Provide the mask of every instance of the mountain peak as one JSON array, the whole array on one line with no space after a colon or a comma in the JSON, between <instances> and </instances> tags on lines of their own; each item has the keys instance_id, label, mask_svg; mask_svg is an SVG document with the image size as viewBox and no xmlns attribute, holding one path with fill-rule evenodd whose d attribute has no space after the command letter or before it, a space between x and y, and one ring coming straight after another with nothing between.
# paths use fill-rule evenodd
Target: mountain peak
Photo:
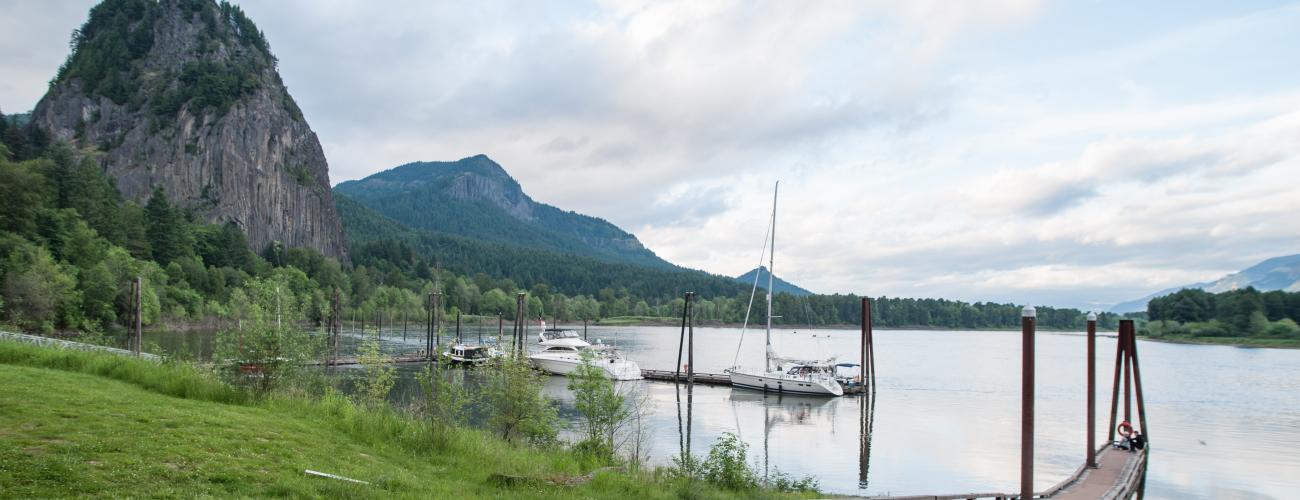
<instances>
[{"instance_id":1,"label":"mountain peak","mask_svg":"<svg viewBox=\"0 0 1300 500\"><path fill-rule=\"evenodd\" d=\"M774 293L787 293L798 296L811 295L812 292L773 275L773 283L772 287ZM756 274L758 277L758 286L766 289L769 272L766 266L760 265L759 267L752 270L735 278L738 281L753 286Z\"/></svg>"},{"instance_id":2,"label":"mountain peak","mask_svg":"<svg viewBox=\"0 0 1300 500\"><path fill-rule=\"evenodd\" d=\"M502 166L485 155L480 154L449 162L413 162L377 173L363 179L341 183L335 187L337 191L378 212L413 228L526 247L587 256L611 261L663 267L673 267L646 249L633 235L604 220L559 209L533 200Z\"/></svg>"}]
</instances>

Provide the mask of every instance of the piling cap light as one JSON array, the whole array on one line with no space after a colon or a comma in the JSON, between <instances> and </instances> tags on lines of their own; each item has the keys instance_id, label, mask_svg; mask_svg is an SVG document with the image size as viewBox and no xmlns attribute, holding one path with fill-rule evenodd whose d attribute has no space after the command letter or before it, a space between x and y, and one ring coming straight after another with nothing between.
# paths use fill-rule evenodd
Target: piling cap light
<instances>
[{"instance_id":1,"label":"piling cap light","mask_svg":"<svg viewBox=\"0 0 1300 500\"><path fill-rule=\"evenodd\" d=\"M1097 316L1096 312L1090 312L1087 317L1087 320L1095 322L1097 320Z\"/></svg>"},{"instance_id":2,"label":"piling cap light","mask_svg":"<svg viewBox=\"0 0 1300 500\"><path fill-rule=\"evenodd\" d=\"M1022 317L1031 318L1036 317L1036 309L1031 305L1026 305L1023 309L1022 313Z\"/></svg>"}]
</instances>

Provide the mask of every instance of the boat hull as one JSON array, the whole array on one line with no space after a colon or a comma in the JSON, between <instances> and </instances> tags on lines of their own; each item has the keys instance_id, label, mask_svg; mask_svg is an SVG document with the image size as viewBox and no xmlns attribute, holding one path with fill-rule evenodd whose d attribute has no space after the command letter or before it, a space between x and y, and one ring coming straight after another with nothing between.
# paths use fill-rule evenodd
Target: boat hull
<instances>
[{"instance_id":1,"label":"boat hull","mask_svg":"<svg viewBox=\"0 0 1300 500\"><path fill-rule=\"evenodd\" d=\"M596 360L593 364L601 369L605 376L613 380L638 380L642 379L641 371L636 363L624 360ZM530 356L530 361L538 369L551 374L560 375L567 375L576 371L581 364L581 360L538 355Z\"/></svg>"},{"instance_id":2,"label":"boat hull","mask_svg":"<svg viewBox=\"0 0 1300 500\"><path fill-rule=\"evenodd\" d=\"M839 383L829 379L777 376L780 374L759 373L749 373L737 370L731 370L729 376L733 387L771 392L832 397L843 396L843 389Z\"/></svg>"}]
</instances>

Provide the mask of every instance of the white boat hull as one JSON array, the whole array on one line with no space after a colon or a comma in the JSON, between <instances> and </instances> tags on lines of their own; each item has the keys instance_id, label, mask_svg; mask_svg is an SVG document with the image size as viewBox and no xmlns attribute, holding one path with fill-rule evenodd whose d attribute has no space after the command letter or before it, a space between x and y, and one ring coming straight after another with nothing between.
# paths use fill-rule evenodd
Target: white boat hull
<instances>
[{"instance_id":1,"label":"white boat hull","mask_svg":"<svg viewBox=\"0 0 1300 500\"><path fill-rule=\"evenodd\" d=\"M601 368L606 377L615 380L638 380L642 379L641 371L635 362L624 360L604 360L598 359L593 362L594 366ZM558 375L567 375L575 372L582 363L579 357L568 358L539 355L532 355L530 360L536 368L548 373Z\"/></svg>"},{"instance_id":2,"label":"white boat hull","mask_svg":"<svg viewBox=\"0 0 1300 500\"><path fill-rule=\"evenodd\" d=\"M751 373L736 369L729 371L729 376L733 387L773 392L834 397L843 395L843 389L840 384L832 379L823 377L803 377L776 372L764 373Z\"/></svg>"}]
</instances>

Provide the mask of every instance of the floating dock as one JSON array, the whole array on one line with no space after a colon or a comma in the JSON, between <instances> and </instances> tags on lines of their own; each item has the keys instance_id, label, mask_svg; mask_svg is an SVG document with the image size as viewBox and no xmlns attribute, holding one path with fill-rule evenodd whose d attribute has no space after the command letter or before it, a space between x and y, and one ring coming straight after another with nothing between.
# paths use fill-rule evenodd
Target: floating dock
<instances>
[{"instance_id":1,"label":"floating dock","mask_svg":"<svg viewBox=\"0 0 1300 500\"><path fill-rule=\"evenodd\" d=\"M658 381L687 383L687 373L683 372L677 372L666 370L661 370L641 369L642 377L647 380ZM694 373L694 383L704 385L712 385L731 386L730 378L727 374L707 373ZM852 385L842 385L845 394L858 394L863 392L864 386L859 384Z\"/></svg>"},{"instance_id":2,"label":"floating dock","mask_svg":"<svg viewBox=\"0 0 1300 500\"><path fill-rule=\"evenodd\" d=\"M1107 446L1097 453L1097 468L1082 467L1064 481L1044 491L1035 493L1032 498L1044 498L1078 500L1112 500L1129 498L1139 491L1145 477L1148 454L1146 449L1136 452L1132 452ZM863 498L874 500L972 500L981 499L1004 500L1019 499L1020 495L1000 492L933 495L892 496L872 496Z\"/></svg>"},{"instance_id":3,"label":"floating dock","mask_svg":"<svg viewBox=\"0 0 1300 500\"><path fill-rule=\"evenodd\" d=\"M334 360L313 360L304 364L308 366L324 366L328 365L337 366L360 365L359 358L355 356L341 356ZM395 363L412 363L429 362L430 360L426 353L422 353L395 355L390 357L388 362Z\"/></svg>"}]
</instances>

